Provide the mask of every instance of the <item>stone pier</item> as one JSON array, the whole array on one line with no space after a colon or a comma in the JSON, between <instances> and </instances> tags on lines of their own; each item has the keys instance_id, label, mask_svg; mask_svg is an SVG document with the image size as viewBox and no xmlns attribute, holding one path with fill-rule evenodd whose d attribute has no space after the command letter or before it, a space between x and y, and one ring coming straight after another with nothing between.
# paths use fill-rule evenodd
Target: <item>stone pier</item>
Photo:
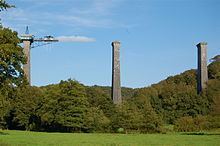
<instances>
[{"instance_id":1,"label":"stone pier","mask_svg":"<svg viewBox=\"0 0 220 146\"><path fill-rule=\"evenodd\" d=\"M113 55L112 62L112 99L114 104L120 104L122 101L121 94L121 90L120 73L120 43L119 41L116 41L112 42L112 51Z\"/></svg>"},{"instance_id":2,"label":"stone pier","mask_svg":"<svg viewBox=\"0 0 220 146\"><path fill-rule=\"evenodd\" d=\"M23 51L25 55L27 60L26 65L25 63L23 67L24 73L25 77L26 75L27 80L29 83L30 85L31 83L31 71L30 73L31 69L30 55L30 51L31 45L33 42L33 35L25 34L26 35L22 35L21 38L21 39L23 43Z\"/></svg>"},{"instance_id":3,"label":"stone pier","mask_svg":"<svg viewBox=\"0 0 220 146\"><path fill-rule=\"evenodd\" d=\"M199 95L202 91L202 90L206 88L208 79L207 64L207 44L206 42L202 42L198 44L197 43L198 53L198 61L197 78L197 92Z\"/></svg>"}]
</instances>

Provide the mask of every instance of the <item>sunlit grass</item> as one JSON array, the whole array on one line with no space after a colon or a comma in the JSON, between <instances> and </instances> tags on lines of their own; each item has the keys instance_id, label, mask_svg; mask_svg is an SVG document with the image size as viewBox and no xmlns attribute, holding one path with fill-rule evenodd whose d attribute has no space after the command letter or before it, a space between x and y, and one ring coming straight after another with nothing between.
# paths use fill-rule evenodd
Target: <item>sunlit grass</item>
<instances>
[{"instance_id":1,"label":"sunlit grass","mask_svg":"<svg viewBox=\"0 0 220 146\"><path fill-rule=\"evenodd\" d=\"M70 133L57 133L35 132L6 130L0 132L0 146L73 146L77 145L88 146L97 146L101 145L118 146L141 146L150 145L177 146L218 146L220 143L220 137L219 133L205 133L201 134L193 133L181 133L159 134L102 134Z\"/></svg>"}]
</instances>

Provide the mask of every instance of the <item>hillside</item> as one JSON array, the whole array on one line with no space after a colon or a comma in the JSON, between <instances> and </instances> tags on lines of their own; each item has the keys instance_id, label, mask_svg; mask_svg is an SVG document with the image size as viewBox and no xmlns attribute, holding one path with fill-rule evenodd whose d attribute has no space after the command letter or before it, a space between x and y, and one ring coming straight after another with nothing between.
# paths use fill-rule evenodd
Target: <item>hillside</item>
<instances>
[{"instance_id":1,"label":"hillside","mask_svg":"<svg viewBox=\"0 0 220 146\"><path fill-rule=\"evenodd\" d=\"M208 77L209 75L208 87L201 95L197 95L196 88L196 70L189 70L182 73L178 75L169 77L162 81L149 87L141 88L136 91L135 96L141 96L144 98L149 98L153 107L157 112L157 113L162 115L164 119L167 123L172 123L178 118L184 116L194 116L199 114L206 115L211 112L220 114L219 108L220 88L220 61L215 61L208 66Z\"/></svg>"},{"instance_id":2,"label":"hillside","mask_svg":"<svg viewBox=\"0 0 220 146\"><path fill-rule=\"evenodd\" d=\"M219 121L220 107L220 62L215 61L208 66L209 80L208 87L201 95L197 95L196 90L196 70L189 70L175 76L172 76L158 83L151 86L137 89L127 88L122 87L122 94L124 101L121 106L114 105L110 97L111 87L91 86L86 86L74 80L61 81L59 84L48 85L43 87L31 87L25 84L18 87L2 88L0 93L1 101L1 115L0 124L1 128L40 131L80 132L135 132L162 132L164 124L175 124L178 126L178 122L187 122L191 121L192 125L199 119L206 123L205 129L216 128L220 128ZM198 123L189 130L202 130L204 126L195 128Z\"/></svg>"}]
</instances>

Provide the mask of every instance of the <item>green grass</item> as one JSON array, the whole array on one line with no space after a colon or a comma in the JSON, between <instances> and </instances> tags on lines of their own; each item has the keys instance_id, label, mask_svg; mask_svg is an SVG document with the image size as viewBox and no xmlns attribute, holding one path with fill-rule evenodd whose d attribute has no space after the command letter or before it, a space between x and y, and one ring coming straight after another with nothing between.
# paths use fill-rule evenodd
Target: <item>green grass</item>
<instances>
[{"instance_id":1,"label":"green grass","mask_svg":"<svg viewBox=\"0 0 220 146\"><path fill-rule=\"evenodd\" d=\"M158 145L165 146L220 146L220 133L181 133L159 134L96 134L74 133L55 133L37 132L17 131L9 130L0 131L0 146L80 146L121 146L145 146L149 145L158 146Z\"/></svg>"}]
</instances>

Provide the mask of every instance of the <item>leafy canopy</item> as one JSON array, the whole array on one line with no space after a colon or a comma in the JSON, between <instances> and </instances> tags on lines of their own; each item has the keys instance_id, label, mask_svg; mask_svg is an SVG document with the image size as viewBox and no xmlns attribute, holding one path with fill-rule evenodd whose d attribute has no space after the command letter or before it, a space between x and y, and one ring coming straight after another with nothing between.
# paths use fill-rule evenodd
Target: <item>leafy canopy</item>
<instances>
[{"instance_id":1,"label":"leafy canopy","mask_svg":"<svg viewBox=\"0 0 220 146\"><path fill-rule=\"evenodd\" d=\"M17 32L13 31L8 28L0 28L0 86L7 85L18 85L22 82L23 78L23 75L22 64L24 64L26 60L25 59L25 55L23 54L22 47L18 45L20 42L20 41L17 35Z\"/></svg>"},{"instance_id":2,"label":"leafy canopy","mask_svg":"<svg viewBox=\"0 0 220 146\"><path fill-rule=\"evenodd\" d=\"M9 4L4 0L0 0L0 11L6 10L6 9L14 7L14 6Z\"/></svg>"}]
</instances>

